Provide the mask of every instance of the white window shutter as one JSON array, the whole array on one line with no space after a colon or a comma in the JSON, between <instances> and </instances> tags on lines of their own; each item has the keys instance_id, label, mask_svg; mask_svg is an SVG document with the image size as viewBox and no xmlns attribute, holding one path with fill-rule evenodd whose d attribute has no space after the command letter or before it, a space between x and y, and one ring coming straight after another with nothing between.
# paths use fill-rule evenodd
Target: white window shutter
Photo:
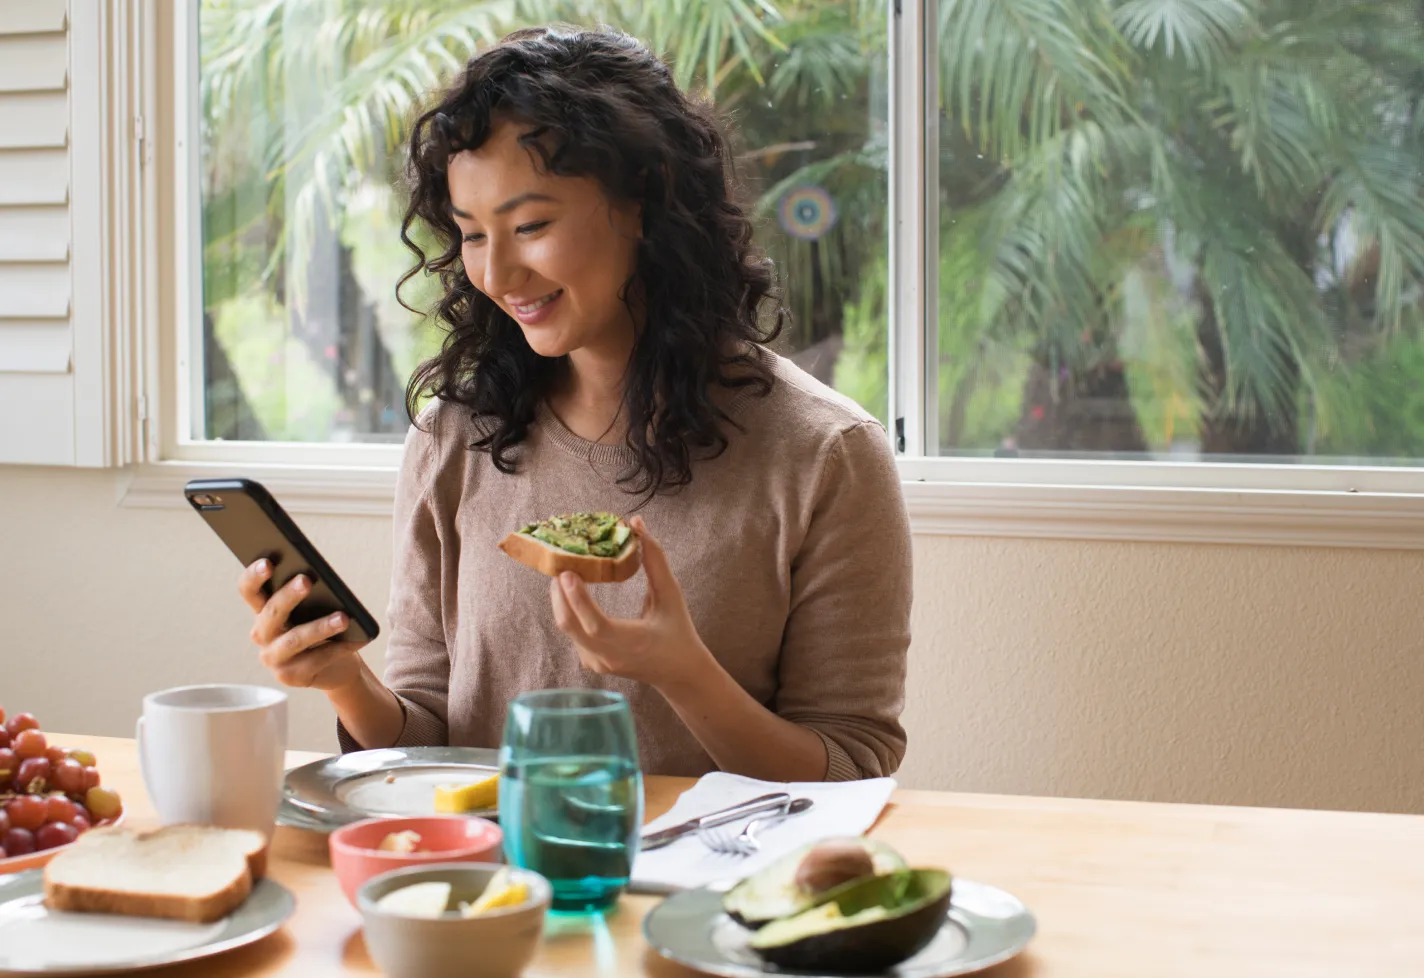
<instances>
[{"instance_id":1,"label":"white window shutter","mask_svg":"<svg viewBox=\"0 0 1424 978\"><path fill-rule=\"evenodd\" d=\"M73 357L69 132L70 109L69 35L66 0L0 0L0 463L76 464L76 444Z\"/></svg>"},{"instance_id":2,"label":"white window shutter","mask_svg":"<svg viewBox=\"0 0 1424 978\"><path fill-rule=\"evenodd\" d=\"M100 0L0 0L0 463L99 466L121 464L136 458L133 335L143 315L141 282L145 243L139 232L143 192L139 132L142 64L137 61L143 4Z\"/></svg>"}]
</instances>

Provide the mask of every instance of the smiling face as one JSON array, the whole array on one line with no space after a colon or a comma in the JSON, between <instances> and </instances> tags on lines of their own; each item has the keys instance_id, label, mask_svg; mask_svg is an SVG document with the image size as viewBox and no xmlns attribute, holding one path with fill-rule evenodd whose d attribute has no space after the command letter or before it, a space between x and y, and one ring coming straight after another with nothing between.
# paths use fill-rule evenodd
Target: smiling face
<instances>
[{"instance_id":1,"label":"smiling face","mask_svg":"<svg viewBox=\"0 0 1424 978\"><path fill-rule=\"evenodd\" d=\"M497 124L483 146L454 155L447 170L453 217L462 234L462 260L470 281L519 324L530 347L541 356L559 357L583 350L627 357L636 327L620 295L635 272L637 243L642 231L638 205L612 202L595 178L555 176L536 166L536 157L517 140L524 128L506 120Z\"/></svg>"}]
</instances>

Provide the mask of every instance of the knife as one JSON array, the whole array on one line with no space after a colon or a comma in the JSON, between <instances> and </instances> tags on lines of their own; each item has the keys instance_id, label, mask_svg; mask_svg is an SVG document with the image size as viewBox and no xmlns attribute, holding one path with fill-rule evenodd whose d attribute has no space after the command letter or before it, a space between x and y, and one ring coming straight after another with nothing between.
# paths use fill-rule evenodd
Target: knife
<instances>
[{"instance_id":1,"label":"knife","mask_svg":"<svg viewBox=\"0 0 1424 978\"><path fill-rule=\"evenodd\" d=\"M715 826L764 812L785 810L790 803L790 795L786 793L771 793L723 809L717 810L676 825L646 834L642 838L640 851L649 851L663 847L683 836L696 831L699 826Z\"/></svg>"}]
</instances>

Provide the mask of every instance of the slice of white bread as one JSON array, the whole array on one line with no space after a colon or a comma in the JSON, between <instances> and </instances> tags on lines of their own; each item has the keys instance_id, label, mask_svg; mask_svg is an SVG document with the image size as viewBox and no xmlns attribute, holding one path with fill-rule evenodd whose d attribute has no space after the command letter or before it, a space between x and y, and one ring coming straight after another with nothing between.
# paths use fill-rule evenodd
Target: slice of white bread
<instances>
[{"instance_id":1,"label":"slice of white bread","mask_svg":"<svg viewBox=\"0 0 1424 978\"><path fill-rule=\"evenodd\" d=\"M641 548L636 534L630 536L619 555L614 557L574 554L525 533L511 532L498 545L501 550L511 557L550 577L555 577L565 571L571 571L588 583L620 583L634 576L641 566Z\"/></svg>"},{"instance_id":2,"label":"slice of white bread","mask_svg":"<svg viewBox=\"0 0 1424 978\"><path fill-rule=\"evenodd\" d=\"M142 834L118 827L91 830L49 862L44 871L45 903L50 909L65 912L87 912L163 918L201 923L219 920L241 905L266 870L267 840L260 832L178 824Z\"/></svg>"}]
</instances>

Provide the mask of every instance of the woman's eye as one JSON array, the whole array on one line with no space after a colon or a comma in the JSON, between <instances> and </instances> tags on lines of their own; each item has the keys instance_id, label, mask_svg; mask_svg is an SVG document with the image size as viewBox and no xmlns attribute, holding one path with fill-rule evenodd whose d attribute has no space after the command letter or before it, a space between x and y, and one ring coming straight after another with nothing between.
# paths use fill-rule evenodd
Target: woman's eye
<instances>
[{"instance_id":1,"label":"woman's eye","mask_svg":"<svg viewBox=\"0 0 1424 978\"><path fill-rule=\"evenodd\" d=\"M462 236L462 241L465 243L477 243L484 239L484 235L480 233L469 233Z\"/></svg>"},{"instance_id":2,"label":"woman's eye","mask_svg":"<svg viewBox=\"0 0 1424 978\"><path fill-rule=\"evenodd\" d=\"M528 234L533 233L547 226L549 222L546 221L542 222L536 222L523 225L516 228L517 233L524 234Z\"/></svg>"}]
</instances>

